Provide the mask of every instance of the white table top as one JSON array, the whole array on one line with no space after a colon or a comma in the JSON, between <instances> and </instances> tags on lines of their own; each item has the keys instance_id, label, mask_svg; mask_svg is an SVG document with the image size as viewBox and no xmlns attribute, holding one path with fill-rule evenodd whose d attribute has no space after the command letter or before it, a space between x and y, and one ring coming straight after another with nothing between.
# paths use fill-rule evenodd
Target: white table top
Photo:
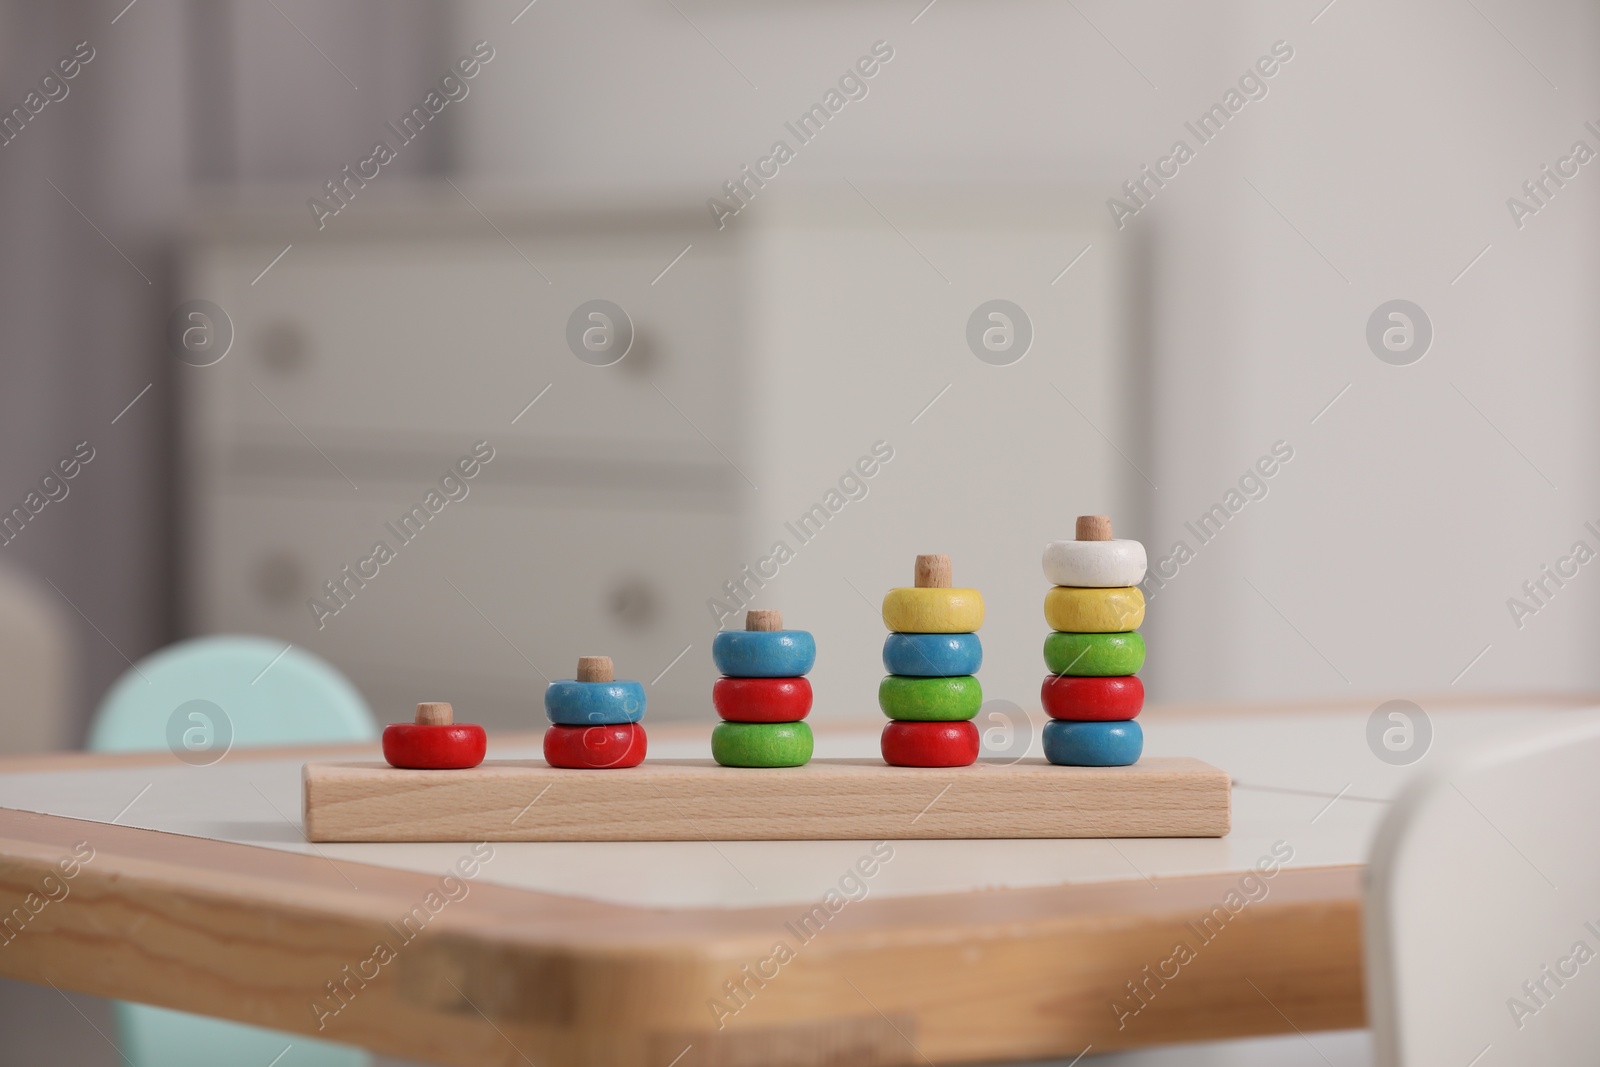
<instances>
[{"instance_id":1,"label":"white table top","mask_svg":"<svg viewBox=\"0 0 1600 1067\"><path fill-rule=\"evenodd\" d=\"M870 887L873 895L886 897L1245 871L1281 840L1293 847L1292 867L1361 864L1391 798L1417 770L1534 727L1600 716L1600 709L1571 710L1509 705L1434 713L1432 746L1421 761L1406 768L1385 764L1366 748L1367 707L1345 712L1261 712L1209 715L1148 713L1144 721L1148 756L1196 756L1226 770L1235 780L1233 833L1223 839L901 841ZM468 843L312 845L300 834L300 759L254 759L241 749L209 768L172 763L0 774L0 807L189 835L427 873L441 873L467 852ZM742 842L498 843L479 880L515 887L645 907L751 907L815 901L863 854L869 843L844 841ZM818 734L818 757L875 756L876 732ZM709 728L701 740L651 739L651 757L709 758ZM538 758L534 749L496 747L491 739L490 758Z\"/></svg>"}]
</instances>

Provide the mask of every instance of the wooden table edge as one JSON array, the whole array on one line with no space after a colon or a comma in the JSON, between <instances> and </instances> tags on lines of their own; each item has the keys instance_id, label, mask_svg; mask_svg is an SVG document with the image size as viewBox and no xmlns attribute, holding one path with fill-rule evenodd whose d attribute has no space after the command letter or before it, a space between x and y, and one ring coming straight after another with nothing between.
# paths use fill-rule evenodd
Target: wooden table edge
<instances>
[{"instance_id":1,"label":"wooden table edge","mask_svg":"<svg viewBox=\"0 0 1600 1067\"><path fill-rule=\"evenodd\" d=\"M0 902L45 890L47 876L71 888L0 945L0 974L342 1040L401 1055L464 1064L507 1056L507 1042L535 1061L663 1064L691 1044L710 1062L761 1062L775 1046L795 1050L785 1062L822 1064L840 1056L865 1063L1075 1055L1089 1042L1100 1048L1361 1025L1360 867L1284 868L1271 876L1240 873L892 898L864 898L802 907L648 909L473 882L409 941L398 942L395 921L441 887L438 876L146 830L0 809ZM95 850L68 881L59 862L82 840ZM395 942L392 969L370 963L382 939ZM1187 939L1197 959L1175 965L1172 949ZM792 941L794 960L774 963L772 948Z\"/></svg>"}]
</instances>

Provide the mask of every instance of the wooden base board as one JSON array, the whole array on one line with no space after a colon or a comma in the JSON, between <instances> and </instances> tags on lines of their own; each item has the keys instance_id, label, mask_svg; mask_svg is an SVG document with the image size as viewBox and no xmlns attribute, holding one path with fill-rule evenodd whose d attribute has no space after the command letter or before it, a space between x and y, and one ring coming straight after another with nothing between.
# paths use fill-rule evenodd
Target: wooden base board
<instances>
[{"instance_id":1,"label":"wooden base board","mask_svg":"<svg viewBox=\"0 0 1600 1067\"><path fill-rule=\"evenodd\" d=\"M1147 758L1132 766L1113 768L1057 767L1037 759L942 769L899 768L874 759L817 759L798 769L723 768L708 760L651 760L634 769L595 771L554 769L538 761L490 761L468 771L399 770L380 762L315 762L304 765L304 829L311 842L556 841L1217 837L1230 832L1232 787L1227 773L1194 758Z\"/></svg>"}]
</instances>

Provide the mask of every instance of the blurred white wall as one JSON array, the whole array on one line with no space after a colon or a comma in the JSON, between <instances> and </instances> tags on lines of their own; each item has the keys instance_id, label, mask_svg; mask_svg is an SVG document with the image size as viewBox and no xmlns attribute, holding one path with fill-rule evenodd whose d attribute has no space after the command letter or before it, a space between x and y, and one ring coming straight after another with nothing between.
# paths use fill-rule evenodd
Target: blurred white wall
<instances>
[{"instance_id":1,"label":"blurred white wall","mask_svg":"<svg viewBox=\"0 0 1600 1067\"><path fill-rule=\"evenodd\" d=\"M1116 238L1150 244L1142 298L1149 311L1148 439L1126 447L1150 453L1152 490L1123 465L1118 474L1148 498L1132 530L1160 558L1181 538L1196 554L1151 601L1149 679L1157 697L1188 701L1594 687L1598 579L1585 568L1518 629L1506 601L1580 539L1600 548L1582 522L1600 516L1594 488L1593 237L1600 178L1586 167L1519 231L1505 201L1581 137L1595 149L1597 11L1579 3L1429 2L1398 7L1359 0L1264 5L969 3L762 6L644 0L598 5L464 3L459 36L491 38L506 58L463 114L460 165L477 179L538 188L671 188L698 202L753 160L875 40L890 41L896 57L777 180L818 185L909 183L1098 187L1107 198L1183 137L1197 153ZM1364 339L1369 314L1397 297L1419 303L1434 324L1431 351L1411 367L1380 363ZM1213 142L1202 146L1185 130L1280 40L1294 53ZM1216 503L1281 439L1294 455L1209 545L1184 526ZM995 433L1015 405L994 398ZM874 358L841 335L849 359ZM759 196L732 227L761 212Z\"/></svg>"},{"instance_id":2,"label":"blurred white wall","mask_svg":"<svg viewBox=\"0 0 1600 1067\"><path fill-rule=\"evenodd\" d=\"M858 5L635 0L579 5L469 0L450 6L141 2L117 19L89 4L0 6L0 40L15 98L80 37L100 50L64 100L0 154L0 196L11 222L3 254L5 480L16 498L79 439L107 442L87 475L7 552L58 585L84 660L75 698L85 708L136 657L182 630L172 589L187 567L174 531L174 366L158 341L176 292L168 253L204 183L281 182L260 207L294 212L474 40L489 40L497 58L400 170L525 192L644 197L698 211L881 39L895 55L724 233L704 214L706 243L762 225L785 188L843 196L870 225L881 210L885 255L856 286L922 287L939 227L897 215L898 192L922 186L975 189L999 202L1019 188L1103 200L1161 156L1280 39L1295 51L1254 99L1125 226L1049 290L1038 319L1070 321L1102 252L1130 268L1121 297L1140 316L1118 341L1134 400L1124 439L1069 451L1119 480L1118 526L1163 558L1180 537L1198 552L1151 601L1149 682L1163 700L1294 698L1594 686L1597 606L1591 567L1533 602L1520 589L1583 540L1600 551L1592 462L1595 389L1590 352L1596 181L1587 165L1519 230L1505 202L1582 137L1599 150L1595 10L1573 2L1208 4L870 2ZM1397 297L1421 304L1435 326L1432 350L1412 367L1381 364L1364 340L1369 314ZM1031 418L1034 363L1064 357L1045 331L1029 361L982 378L987 444ZM1281 439L1296 451L1268 487L1204 547L1187 528ZM929 314L914 321L893 357L971 372L962 337ZM839 331L826 356L843 366L883 366L885 335ZM990 597L1030 607L1043 585L1032 571L996 577ZM1037 552L1038 531L998 531L993 554L1008 566ZM942 263L953 284L981 291L989 267L975 259ZM868 445L853 428L817 448L816 467ZM1540 609L1517 626L1506 604L1513 595ZM1064 492L1060 515L1102 506ZM1022 450L1018 467L1037 472L1054 461ZM153 389L114 425L110 420L148 383ZM992 470L951 471L976 485ZM951 441L911 459L929 465ZM674 269L690 273L704 244Z\"/></svg>"}]
</instances>

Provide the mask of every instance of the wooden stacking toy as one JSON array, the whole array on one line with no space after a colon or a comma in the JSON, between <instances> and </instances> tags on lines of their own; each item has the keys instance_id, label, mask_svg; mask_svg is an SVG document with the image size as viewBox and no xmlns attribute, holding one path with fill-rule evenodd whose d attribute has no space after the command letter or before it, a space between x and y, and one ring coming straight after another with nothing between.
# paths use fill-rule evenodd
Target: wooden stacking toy
<instances>
[{"instance_id":1,"label":"wooden stacking toy","mask_svg":"<svg viewBox=\"0 0 1600 1067\"><path fill-rule=\"evenodd\" d=\"M308 762L303 771L303 828L310 842L818 840L1177 837L1218 837L1231 830L1232 780L1227 772L1188 757L1143 757L1141 686L1144 550L1138 542L1113 540L1108 518L1080 517L1075 540L1047 544L1042 565L1053 586L1046 598L1045 658L1051 672L1043 686L1045 758L978 761L982 598L976 589L953 587L949 556L917 556L913 586L888 590L881 609L887 629L878 701L888 720L880 736L881 758L814 758L809 716L816 645L810 632L786 629L777 610L749 611L743 629L718 632L711 645L721 675L711 693L720 721L712 731L712 759L646 760L645 689L637 682L616 680L609 657L582 657L574 679L554 682L545 690L544 762L516 759L484 760L484 730L456 725L449 704L419 704L416 723L390 725L384 733L385 763L367 759ZM608 768L635 768L622 776L571 773Z\"/></svg>"},{"instance_id":2,"label":"wooden stacking toy","mask_svg":"<svg viewBox=\"0 0 1600 1067\"><path fill-rule=\"evenodd\" d=\"M543 738L544 758L552 767L589 770L630 768L639 765L645 758L648 740L640 721L645 713L646 699L643 686L636 681L616 680L611 659L605 656L586 656L579 659L575 679L553 681L544 692L544 706L551 724Z\"/></svg>"},{"instance_id":3,"label":"wooden stacking toy","mask_svg":"<svg viewBox=\"0 0 1600 1067\"><path fill-rule=\"evenodd\" d=\"M417 705L414 722L389 724L382 733L382 750L387 763L396 768L431 770L456 770L476 767L483 760L486 750L486 733L481 725L454 723L452 705L445 702L424 702Z\"/></svg>"},{"instance_id":4,"label":"wooden stacking toy","mask_svg":"<svg viewBox=\"0 0 1600 1067\"><path fill-rule=\"evenodd\" d=\"M952 563L947 555L920 555L916 558L913 588L892 588L884 598L882 616L890 632L883 648L883 662L888 674L879 685L879 706L890 719L879 739L883 758L890 765L912 767L958 767L975 763L979 750L979 733L972 721L982 705L982 689L975 675L982 662L982 647L976 632L982 625L984 610L982 596L976 589L952 588Z\"/></svg>"},{"instance_id":5,"label":"wooden stacking toy","mask_svg":"<svg viewBox=\"0 0 1600 1067\"><path fill-rule=\"evenodd\" d=\"M765 768L802 766L811 759L814 745L811 728L803 721L812 705L812 689L804 675L813 667L816 653L814 638L808 631L783 629L781 612L774 610L748 610L745 631L720 631L712 641L713 661L723 676L713 685L713 703L722 721L712 732L712 754L717 763L728 767Z\"/></svg>"},{"instance_id":6,"label":"wooden stacking toy","mask_svg":"<svg viewBox=\"0 0 1600 1067\"><path fill-rule=\"evenodd\" d=\"M1143 623L1145 604L1138 583L1144 579L1147 562L1145 550L1138 541L1113 539L1110 520L1107 516L1079 516L1074 541L1054 541L1044 547L1043 572L1054 585L1045 598L1045 617L1053 632L1044 641L1044 659L1051 674L1044 681L1040 698L1051 720L1043 730L1043 748L1048 762L1068 766L1114 767L1136 764L1142 752L1143 733L1135 719L1142 708L1145 690L1136 673L1143 665L1146 647L1138 628Z\"/></svg>"}]
</instances>

